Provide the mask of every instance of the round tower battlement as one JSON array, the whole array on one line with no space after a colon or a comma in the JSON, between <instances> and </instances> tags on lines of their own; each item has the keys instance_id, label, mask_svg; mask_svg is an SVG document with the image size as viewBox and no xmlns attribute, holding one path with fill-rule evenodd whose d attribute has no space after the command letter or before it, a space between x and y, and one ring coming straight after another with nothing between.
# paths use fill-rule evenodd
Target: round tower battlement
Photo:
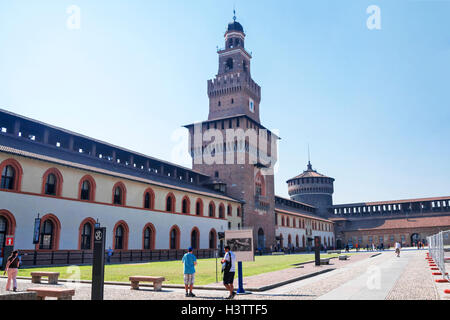
<instances>
[{"instance_id":1,"label":"round tower battlement","mask_svg":"<svg viewBox=\"0 0 450 320\"><path fill-rule=\"evenodd\" d=\"M301 174L287 181L288 187L288 192L291 199L311 205L316 207L317 214L324 216L328 215L328 208L332 206L333 202L332 199L332 195L334 191L333 182L334 184L334 178L329 177L322 174L313 169L311 163L309 162L306 170Z\"/></svg>"}]
</instances>

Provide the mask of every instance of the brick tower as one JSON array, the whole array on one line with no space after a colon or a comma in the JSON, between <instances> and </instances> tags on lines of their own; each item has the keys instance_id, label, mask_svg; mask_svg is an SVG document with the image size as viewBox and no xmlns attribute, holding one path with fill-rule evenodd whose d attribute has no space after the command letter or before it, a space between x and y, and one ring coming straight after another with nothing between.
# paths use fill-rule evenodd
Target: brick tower
<instances>
[{"instance_id":1,"label":"brick tower","mask_svg":"<svg viewBox=\"0 0 450 320\"><path fill-rule=\"evenodd\" d=\"M261 87L252 80L250 72L250 64L251 56L245 49L245 35L243 27L234 17L234 21L229 23L225 36L225 48L218 50L219 60L218 73L214 79L207 82L209 102L209 113L208 120L203 122L186 126L190 133L190 149L193 160L193 169L211 176L211 184L217 184L216 189L224 192L233 197L244 201L242 217L242 228L253 228L255 247L263 247L267 248L275 244L274 182L273 167L276 161L276 142L279 138L260 124L259 108L261 97ZM205 132L220 132L219 136L223 136L223 140L218 140L217 137L205 140ZM204 160L206 155L215 157L217 161L213 163ZM200 139L194 137L201 131L202 135ZM239 133L243 134L243 139L236 138ZM230 138L230 131L235 135ZM222 188L226 184L226 191Z\"/></svg>"},{"instance_id":2,"label":"brick tower","mask_svg":"<svg viewBox=\"0 0 450 320\"><path fill-rule=\"evenodd\" d=\"M288 192L292 200L294 200L308 204L316 207L316 213L323 217L327 217L331 214L330 210L333 204L333 200L332 197L334 190L333 184L335 179L322 174L313 169L309 160L308 162L307 169L301 174L288 180Z\"/></svg>"}]
</instances>

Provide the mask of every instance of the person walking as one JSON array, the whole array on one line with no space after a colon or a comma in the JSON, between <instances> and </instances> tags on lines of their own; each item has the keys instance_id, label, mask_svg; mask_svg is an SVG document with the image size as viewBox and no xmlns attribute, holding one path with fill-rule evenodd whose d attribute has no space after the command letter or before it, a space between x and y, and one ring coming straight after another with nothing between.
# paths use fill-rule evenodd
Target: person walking
<instances>
[{"instance_id":1,"label":"person walking","mask_svg":"<svg viewBox=\"0 0 450 320\"><path fill-rule=\"evenodd\" d=\"M400 257L400 252L401 246L399 242L396 242L395 245L395 252L397 255L397 257Z\"/></svg>"},{"instance_id":2,"label":"person walking","mask_svg":"<svg viewBox=\"0 0 450 320\"><path fill-rule=\"evenodd\" d=\"M8 277L6 287L6 291L10 291L11 282L13 282L13 291L16 292L17 290L17 279L18 269L20 265L19 255L17 250L16 250L12 252L12 254L8 257L4 275L7 271Z\"/></svg>"},{"instance_id":3,"label":"person walking","mask_svg":"<svg viewBox=\"0 0 450 320\"><path fill-rule=\"evenodd\" d=\"M193 292L193 288L195 277L195 267L197 264L197 259L195 255L193 253L193 248L189 246L188 251L182 258L182 262L184 265L184 281L186 294L184 295L187 297L195 297L195 294Z\"/></svg>"},{"instance_id":4,"label":"person walking","mask_svg":"<svg viewBox=\"0 0 450 320\"><path fill-rule=\"evenodd\" d=\"M113 250L110 246L109 249L107 251L107 263L110 264L111 262L111 257L113 254Z\"/></svg>"},{"instance_id":5,"label":"person walking","mask_svg":"<svg viewBox=\"0 0 450 320\"><path fill-rule=\"evenodd\" d=\"M225 287L230 293L230 295L225 299L233 299L236 294L234 290L233 282L234 282L235 269L235 265L236 259L235 254L231 251L229 246L225 246L225 255L221 262L223 265L222 272L223 270L223 283Z\"/></svg>"}]
</instances>

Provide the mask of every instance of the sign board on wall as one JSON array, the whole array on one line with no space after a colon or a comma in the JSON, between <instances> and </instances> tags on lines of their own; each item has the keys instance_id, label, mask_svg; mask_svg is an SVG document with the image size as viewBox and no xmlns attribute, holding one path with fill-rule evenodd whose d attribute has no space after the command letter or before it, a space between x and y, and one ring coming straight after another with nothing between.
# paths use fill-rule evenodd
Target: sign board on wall
<instances>
[{"instance_id":1,"label":"sign board on wall","mask_svg":"<svg viewBox=\"0 0 450 320\"><path fill-rule=\"evenodd\" d=\"M241 230L225 230L225 241L226 245L230 246L230 250L235 254L237 261L254 261L253 238L253 229L243 229Z\"/></svg>"},{"instance_id":2,"label":"sign board on wall","mask_svg":"<svg viewBox=\"0 0 450 320\"><path fill-rule=\"evenodd\" d=\"M36 217L33 232L33 244L37 244L39 243L40 227L40 223L41 219Z\"/></svg>"},{"instance_id":3,"label":"sign board on wall","mask_svg":"<svg viewBox=\"0 0 450 320\"><path fill-rule=\"evenodd\" d=\"M12 235L7 235L5 241L5 246L14 246L14 236Z\"/></svg>"}]
</instances>

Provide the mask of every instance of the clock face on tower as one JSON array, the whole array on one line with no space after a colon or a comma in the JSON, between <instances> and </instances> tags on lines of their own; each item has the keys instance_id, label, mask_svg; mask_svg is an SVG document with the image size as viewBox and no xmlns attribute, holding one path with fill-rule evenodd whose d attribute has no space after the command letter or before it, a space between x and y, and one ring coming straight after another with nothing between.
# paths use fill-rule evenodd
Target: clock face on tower
<instances>
[{"instance_id":1,"label":"clock face on tower","mask_svg":"<svg viewBox=\"0 0 450 320\"><path fill-rule=\"evenodd\" d=\"M249 109L253 114L254 112L254 102L250 97L249 99Z\"/></svg>"}]
</instances>

